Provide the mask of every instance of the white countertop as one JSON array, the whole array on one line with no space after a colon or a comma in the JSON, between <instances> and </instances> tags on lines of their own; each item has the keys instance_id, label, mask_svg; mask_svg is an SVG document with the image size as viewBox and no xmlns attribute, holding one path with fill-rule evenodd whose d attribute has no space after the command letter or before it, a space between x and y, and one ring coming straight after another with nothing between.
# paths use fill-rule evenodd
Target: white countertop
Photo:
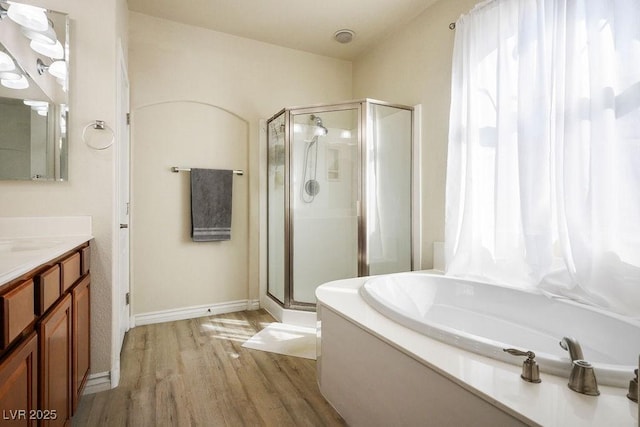
<instances>
[{"instance_id":1,"label":"white countertop","mask_svg":"<svg viewBox=\"0 0 640 427\"><path fill-rule=\"evenodd\" d=\"M596 397L581 395L569 389L567 385L568 379L542 373L542 384L531 384L520 379L521 367L484 357L449 345L420 334L388 319L367 304L360 296L358 290L368 278L358 278L330 282L319 287L316 292L318 302L356 324L487 401L512 414L543 426L624 426L635 427L639 425L638 405L627 398L627 389L603 386L599 387L601 394Z\"/></svg>"},{"instance_id":2,"label":"white countertop","mask_svg":"<svg viewBox=\"0 0 640 427\"><path fill-rule=\"evenodd\" d=\"M91 217L85 216L77 217L0 217L0 286L63 254L92 239L91 230Z\"/></svg>"}]
</instances>

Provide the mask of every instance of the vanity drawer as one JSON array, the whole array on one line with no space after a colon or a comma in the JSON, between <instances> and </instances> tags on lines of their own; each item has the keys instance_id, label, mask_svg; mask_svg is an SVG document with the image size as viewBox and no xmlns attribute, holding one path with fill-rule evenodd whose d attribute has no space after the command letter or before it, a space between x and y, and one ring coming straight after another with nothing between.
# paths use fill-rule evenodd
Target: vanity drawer
<instances>
[{"instance_id":1,"label":"vanity drawer","mask_svg":"<svg viewBox=\"0 0 640 427\"><path fill-rule=\"evenodd\" d=\"M83 275L87 274L90 270L91 249L90 246L85 246L87 247L82 248L80 252L81 258L81 275Z\"/></svg>"},{"instance_id":2,"label":"vanity drawer","mask_svg":"<svg viewBox=\"0 0 640 427\"><path fill-rule=\"evenodd\" d=\"M0 306L2 321L2 335L1 339L2 347L5 348L29 326L35 320L34 299L34 282L30 278L19 285L1 296L0 297Z\"/></svg>"},{"instance_id":3,"label":"vanity drawer","mask_svg":"<svg viewBox=\"0 0 640 427\"><path fill-rule=\"evenodd\" d=\"M41 315L45 313L50 306L59 298L61 290L60 283L60 265L55 265L43 273L36 276L35 281L35 286L36 290L35 297L36 304L35 305L37 315Z\"/></svg>"},{"instance_id":4,"label":"vanity drawer","mask_svg":"<svg viewBox=\"0 0 640 427\"><path fill-rule=\"evenodd\" d=\"M80 271L81 257L79 252L77 252L60 262L61 274L61 284L60 293L62 294L74 284L80 276Z\"/></svg>"}]
</instances>

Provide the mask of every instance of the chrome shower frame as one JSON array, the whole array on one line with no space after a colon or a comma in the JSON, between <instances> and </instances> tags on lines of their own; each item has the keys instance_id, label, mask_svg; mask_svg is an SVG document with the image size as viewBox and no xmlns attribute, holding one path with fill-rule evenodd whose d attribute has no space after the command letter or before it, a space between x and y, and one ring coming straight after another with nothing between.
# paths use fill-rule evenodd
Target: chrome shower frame
<instances>
[{"instance_id":1,"label":"chrome shower frame","mask_svg":"<svg viewBox=\"0 0 640 427\"><path fill-rule=\"evenodd\" d=\"M367 138L373 130L373 125L370 115L370 105L379 105L411 111L411 141L414 137L414 124L415 120L413 107L376 100L366 99L326 104L317 104L309 106L286 108L279 111L267 120L267 147L270 143L268 130L271 122L284 114L284 241L284 302L270 292L269 279L269 251L267 250L267 295L274 301L285 309L290 309L308 311L315 311L317 304L297 301L292 297L294 293L293 272L293 255L292 248L294 231L293 226L292 183L290 174L293 166L291 153L294 134L293 117L302 114L318 114L348 110L357 110L358 131L357 146L357 183L357 240L358 251L357 256L357 265L358 277L368 276L370 271L367 247L367 211L361 207L367 206L365 186L365 178L368 174L368 166L370 162L365 149L368 144ZM413 270L413 242L409 241L411 252L410 258L411 270ZM413 227L413 206L409 211L409 222ZM413 159L408 166L410 176L413 176ZM267 212L269 212L269 197L267 197ZM269 235L267 231L267 248L269 247ZM414 154L412 145L412 160ZM412 197L411 204L415 203ZM412 195L414 189L410 188Z\"/></svg>"}]
</instances>

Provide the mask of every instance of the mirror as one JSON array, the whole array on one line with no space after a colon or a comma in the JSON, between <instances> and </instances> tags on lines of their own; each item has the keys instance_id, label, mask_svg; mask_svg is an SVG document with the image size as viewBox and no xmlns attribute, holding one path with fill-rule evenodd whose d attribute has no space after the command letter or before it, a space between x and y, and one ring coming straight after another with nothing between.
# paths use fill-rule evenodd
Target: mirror
<instances>
[{"instance_id":1,"label":"mirror","mask_svg":"<svg viewBox=\"0 0 640 427\"><path fill-rule=\"evenodd\" d=\"M68 31L69 25L68 15L11 1L0 0L0 180L64 181L68 179L68 139L67 135L69 87L68 69L69 49Z\"/></svg>"}]
</instances>

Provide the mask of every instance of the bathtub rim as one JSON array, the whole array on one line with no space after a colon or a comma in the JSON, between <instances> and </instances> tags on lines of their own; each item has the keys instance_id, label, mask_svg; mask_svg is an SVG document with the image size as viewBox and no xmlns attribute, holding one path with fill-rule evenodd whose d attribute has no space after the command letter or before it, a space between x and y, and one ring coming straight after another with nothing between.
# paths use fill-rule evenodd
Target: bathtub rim
<instances>
[{"instance_id":1,"label":"bathtub rim","mask_svg":"<svg viewBox=\"0 0 640 427\"><path fill-rule=\"evenodd\" d=\"M546 293L531 289L526 289L483 282L428 272L404 272L368 277L359 289L360 296L369 305L389 319L417 332L450 345L475 353L521 367L522 360L503 352L503 348L514 348L512 344L490 339L463 331L441 323L425 321L409 314L400 311L395 305L387 303L374 293L368 290L378 282L399 277L430 277L466 283L505 289L553 299L563 304L568 304L581 309L598 313L640 328L640 322L635 319L605 310L599 307L585 304L562 297L550 296ZM633 377L633 371L638 367L634 365L617 365L590 361L598 376L598 384L623 388L628 387L629 379ZM535 352L536 360L539 364L541 372L568 378L571 370L571 360L567 357L560 357L556 355L531 348L518 348L526 351L530 350Z\"/></svg>"}]
</instances>

